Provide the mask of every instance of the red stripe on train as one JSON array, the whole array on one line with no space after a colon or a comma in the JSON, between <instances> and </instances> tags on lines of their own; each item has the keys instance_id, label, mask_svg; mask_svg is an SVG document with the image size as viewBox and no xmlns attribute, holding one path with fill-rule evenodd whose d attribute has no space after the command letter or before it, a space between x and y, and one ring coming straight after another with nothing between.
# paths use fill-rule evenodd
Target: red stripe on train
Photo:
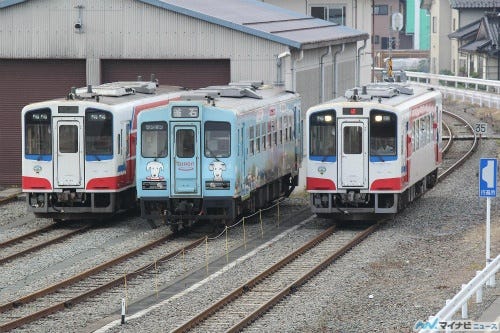
<instances>
[{"instance_id":1,"label":"red stripe on train","mask_svg":"<svg viewBox=\"0 0 500 333\"><path fill-rule=\"evenodd\" d=\"M313 177L307 177L306 182L306 190L335 190L336 186L334 182L330 179L317 178Z\"/></svg>"},{"instance_id":2,"label":"red stripe on train","mask_svg":"<svg viewBox=\"0 0 500 333\"><path fill-rule=\"evenodd\" d=\"M370 188L371 191L378 190L401 190L402 188L403 177L400 177L396 178L378 179L374 181L373 181Z\"/></svg>"},{"instance_id":3,"label":"red stripe on train","mask_svg":"<svg viewBox=\"0 0 500 333\"><path fill-rule=\"evenodd\" d=\"M48 190L52 189L52 186L49 180L45 178L41 178L24 176L22 178L22 189L25 190Z\"/></svg>"},{"instance_id":4,"label":"red stripe on train","mask_svg":"<svg viewBox=\"0 0 500 333\"><path fill-rule=\"evenodd\" d=\"M128 177L127 174L123 174L123 175L111 177L99 178L95 178L88 181L86 186L86 190L118 190L133 183L127 180Z\"/></svg>"}]
</instances>

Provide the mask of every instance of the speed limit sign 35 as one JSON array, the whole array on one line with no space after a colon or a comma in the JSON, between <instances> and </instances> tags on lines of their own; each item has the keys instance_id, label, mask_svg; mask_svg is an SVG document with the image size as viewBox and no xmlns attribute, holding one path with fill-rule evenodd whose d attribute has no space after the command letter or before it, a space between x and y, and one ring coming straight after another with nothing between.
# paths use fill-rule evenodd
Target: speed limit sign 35
<instances>
[{"instance_id":1,"label":"speed limit sign 35","mask_svg":"<svg viewBox=\"0 0 500 333\"><path fill-rule=\"evenodd\" d=\"M476 134L486 134L487 128L487 123L476 123L474 127Z\"/></svg>"}]
</instances>

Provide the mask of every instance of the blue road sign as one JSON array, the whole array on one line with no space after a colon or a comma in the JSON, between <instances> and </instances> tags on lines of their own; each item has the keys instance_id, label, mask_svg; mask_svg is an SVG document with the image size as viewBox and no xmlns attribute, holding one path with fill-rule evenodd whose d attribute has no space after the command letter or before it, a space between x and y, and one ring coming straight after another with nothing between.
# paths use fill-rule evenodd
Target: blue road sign
<instances>
[{"instance_id":1,"label":"blue road sign","mask_svg":"<svg viewBox=\"0 0 500 333\"><path fill-rule=\"evenodd\" d=\"M497 170L498 162L496 158L481 158L479 168L479 197L496 197L497 185Z\"/></svg>"}]
</instances>

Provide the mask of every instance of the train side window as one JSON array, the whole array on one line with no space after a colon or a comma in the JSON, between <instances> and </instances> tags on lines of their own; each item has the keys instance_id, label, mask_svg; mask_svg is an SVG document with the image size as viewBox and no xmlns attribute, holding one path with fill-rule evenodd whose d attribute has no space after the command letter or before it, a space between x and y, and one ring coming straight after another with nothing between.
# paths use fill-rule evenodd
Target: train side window
<instances>
[{"instance_id":1,"label":"train side window","mask_svg":"<svg viewBox=\"0 0 500 333\"><path fill-rule=\"evenodd\" d=\"M271 121L268 121L267 124L267 147L270 149L272 146L272 125Z\"/></svg>"},{"instance_id":2,"label":"train side window","mask_svg":"<svg viewBox=\"0 0 500 333\"><path fill-rule=\"evenodd\" d=\"M277 138L278 129L277 128L277 120L273 120L272 124L273 132L273 140L274 146L277 146L278 143Z\"/></svg>"},{"instance_id":3,"label":"train side window","mask_svg":"<svg viewBox=\"0 0 500 333\"><path fill-rule=\"evenodd\" d=\"M111 113L106 111L88 108L86 111L85 126L85 150L87 155L113 155L113 129L112 127L113 121Z\"/></svg>"},{"instance_id":4,"label":"train side window","mask_svg":"<svg viewBox=\"0 0 500 333\"><path fill-rule=\"evenodd\" d=\"M278 132L279 144L282 145L283 143L283 119L281 116L278 120L278 128L279 134Z\"/></svg>"},{"instance_id":5,"label":"train side window","mask_svg":"<svg viewBox=\"0 0 500 333\"><path fill-rule=\"evenodd\" d=\"M249 155L254 155L254 128L255 127L251 126L249 128Z\"/></svg>"},{"instance_id":6,"label":"train side window","mask_svg":"<svg viewBox=\"0 0 500 333\"><path fill-rule=\"evenodd\" d=\"M396 155L397 151L396 141L397 137L397 117L393 113L381 110L370 110L370 154L377 156L392 156Z\"/></svg>"},{"instance_id":7,"label":"train side window","mask_svg":"<svg viewBox=\"0 0 500 333\"><path fill-rule=\"evenodd\" d=\"M286 116L285 119L285 123L284 125L285 129L285 133L286 141L291 141L291 133L290 129L291 125L291 121L289 116Z\"/></svg>"},{"instance_id":8,"label":"train side window","mask_svg":"<svg viewBox=\"0 0 500 333\"><path fill-rule=\"evenodd\" d=\"M418 119L416 119L414 123L414 127L415 143L414 151L418 150L420 147L420 138L421 134L420 129L420 120Z\"/></svg>"},{"instance_id":9,"label":"train side window","mask_svg":"<svg viewBox=\"0 0 500 333\"><path fill-rule=\"evenodd\" d=\"M27 112L25 115L25 155L36 155L36 158L40 158L41 155L51 155L52 153L51 119L51 112L49 108Z\"/></svg>"},{"instance_id":10,"label":"train side window","mask_svg":"<svg viewBox=\"0 0 500 333\"><path fill-rule=\"evenodd\" d=\"M166 122L145 122L141 124L141 156L148 158L166 157L168 154L168 136L167 129L168 127Z\"/></svg>"},{"instance_id":11,"label":"train side window","mask_svg":"<svg viewBox=\"0 0 500 333\"><path fill-rule=\"evenodd\" d=\"M226 122L207 121L205 124L205 156L208 157L220 158L221 157L229 157L231 154L231 127L230 123ZM250 127L252 134L249 138L253 141L253 127ZM253 143L250 145L253 146Z\"/></svg>"},{"instance_id":12,"label":"train side window","mask_svg":"<svg viewBox=\"0 0 500 333\"><path fill-rule=\"evenodd\" d=\"M256 128L255 141L255 149L256 153L259 153L261 149L261 137L260 133L261 128L260 124L257 124L255 130Z\"/></svg>"},{"instance_id":13,"label":"train side window","mask_svg":"<svg viewBox=\"0 0 500 333\"><path fill-rule=\"evenodd\" d=\"M262 150L265 151L267 146L266 146L267 128L267 123L263 122L265 123L262 123Z\"/></svg>"},{"instance_id":14,"label":"train side window","mask_svg":"<svg viewBox=\"0 0 500 333\"><path fill-rule=\"evenodd\" d=\"M309 148L311 156L336 156L336 117L334 109L326 111L315 113L310 116L310 134L309 141L310 143Z\"/></svg>"}]
</instances>

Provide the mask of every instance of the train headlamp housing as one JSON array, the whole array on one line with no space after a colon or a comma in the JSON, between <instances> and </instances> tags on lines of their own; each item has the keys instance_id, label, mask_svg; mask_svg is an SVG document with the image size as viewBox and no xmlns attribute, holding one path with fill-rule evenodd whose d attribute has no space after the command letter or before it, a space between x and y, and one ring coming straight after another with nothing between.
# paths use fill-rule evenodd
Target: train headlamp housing
<instances>
[{"instance_id":1,"label":"train headlamp housing","mask_svg":"<svg viewBox=\"0 0 500 333\"><path fill-rule=\"evenodd\" d=\"M166 190L167 188L167 182L163 180L164 181L143 181L142 184L142 189L145 190Z\"/></svg>"},{"instance_id":2,"label":"train headlamp housing","mask_svg":"<svg viewBox=\"0 0 500 333\"><path fill-rule=\"evenodd\" d=\"M208 190L226 190L230 188L230 181L206 181L205 184L205 188Z\"/></svg>"}]
</instances>

